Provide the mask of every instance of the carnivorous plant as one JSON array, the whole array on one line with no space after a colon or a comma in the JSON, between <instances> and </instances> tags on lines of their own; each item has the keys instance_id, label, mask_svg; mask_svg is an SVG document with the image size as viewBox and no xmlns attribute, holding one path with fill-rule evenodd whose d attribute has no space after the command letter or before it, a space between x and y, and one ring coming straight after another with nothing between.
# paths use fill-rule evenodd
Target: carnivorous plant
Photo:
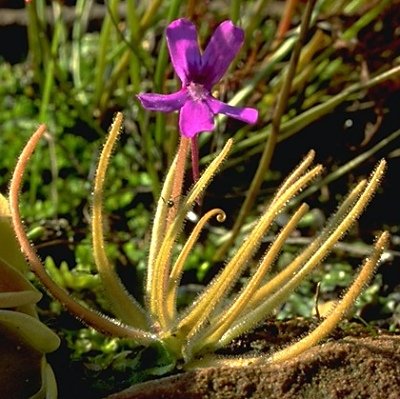
<instances>
[{"instance_id":1,"label":"carnivorous plant","mask_svg":"<svg viewBox=\"0 0 400 399\"><path fill-rule=\"evenodd\" d=\"M122 114L117 113L100 156L94 183L92 214L91 218L94 259L106 293L115 313L115 318L108 317L75 301L68 293L53 282L29 241L19 212L19 193L27 163L46 128L43 124L33 135L20 155L11 182L9 195L12 221L19 243L33 270L48 291L72 313L86 324L113 336L129 338L144 346L157 342L164 346L174 359L186 368L221 364L235 366L256 363L282 361L294 357L326 337L346 314L371 276L388 242L388 233L384 232L377 238L373 251L365 260L356 279L336 307L316 329L297 342L267 357L224 359L212 354L216 350L257 325L283 303L293 291L327 255L333 247L345 234L364 210L379 185L387 163L382 159L368 179L361 180L350 192L322 230L283 270L267 282L265 277L287 239L308 209L306 204L299 205L259 261L257 269L238 293L234 287L252 259L262 240L278 215L288 209L291 200L321 174L323 169L321 165L312 166L314 151L310 152L285 180L265 209L255 226L224 267L192 304L182 311L177 310L178 289L186 261L204 226L214 217L222 223L226 216L222 209L211 209L201 217L178 252L177 245L186 216L210 182L232 147L232 140L228 140L222 150L208 166L190 190L172 208L165 199L171 198L177 170L177 156L168 171L156 210L149 249L144 306L131 296L124 287L105 251L102 204L106 170L123 121Z\"/></svg>"},{"instance_id":2,"label":"carnivorous plant","mask_svg":"<svg viewBox=\"0 0 400 399\"><path fill-rule=\"evenodd\" d=\"M202 195L232 148L234 141L228 140L223 148L200 175L197 151L197 136L202 132L214 129L214 115L221 113L247 123L255 124L259 115L256 109L230 106L213 97L211 89L220 79L239 50L243 41L243 31L228 20L220 24L203 53L199 50L195 26L187 20L181 19L171 23L167 30L167 41L173 65L182 85L180 90L172 94L139 94L138 98L146 109L166 112L180 111L179 123L181 139L177 154L167 173L157 205L151 235L144 291L143 305L129 294L106 253L106 242L103 230L103 196L107 168L123 122L122 113L117 113L100 156L94 181L91 218L91 226L94 261L115 316L111 318L78 302L52 280L28 239L19 210L19 194L27 164L46 128L42 124L30 139L19 157L11 182L9 196L12 221L21 248L30 263L31 268L48 291L82 322L106 334L131 339L144 346L154 343L162 345L179 366L186 368L219 365L235 366L268 362L278 362L295 357L326 337L346 314L371 276L389 240L388 233L384 232L379 236L369 257L365 259L358 275L334 310L310 333L295 343L271 355L231 359L218 357L214 353L237 337L253 328L277 309L299 285L323 260L359 217L376 191L384 173L386 161L380 161L368 179L361 180L350 192L317 236L279 273L267 281L266 277L286 241L309 208L305 203L298 206L260 258L254 259L265 234L271 229L277 216L290 210L291 201L324 171L321 165L312 166L315 153L311 150L281 185L244 241L235 250L222 269L191 304L181 311L177 306L178 290L186 262L202 231L209 221L214 218L223 223L226 216L222 208L209 209L198 221L186 239L181 239L186 216ZM184 194L183 187L187 154L191 145L194 185ZM240 278L253 262L253 258L259 265L238 291Z\"/></svg>"}]
</instances>

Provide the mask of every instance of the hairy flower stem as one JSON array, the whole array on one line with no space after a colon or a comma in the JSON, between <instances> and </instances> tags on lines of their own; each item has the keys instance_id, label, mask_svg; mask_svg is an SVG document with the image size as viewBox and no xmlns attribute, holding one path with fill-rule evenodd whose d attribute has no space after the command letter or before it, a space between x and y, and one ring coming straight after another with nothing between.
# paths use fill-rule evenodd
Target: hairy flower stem
<instances>
[{"instance_id":1,"label":"hairy flower stem","mask_svg":"<svg viewBox=\"0 0 400 399\"><path fill-rule=\"evenodd\" d=\"M86 324L104 333L119 337L131 338L142 344L147 345L159 339L154 335L129 326L102 315L98 312L83 306L72 298L70 294L56 284L47 273L41 261L31 246L23 225L19 209L19 193L26 166L38 142L46 130L45 125L41 125L32 136L23 150L17 162L10 184L9 199L11 216L14 229L22 251L25 255L29 262L32 270L51 294L64 305L68 311Z\"/></svg>"},{"instance_id":2,"label":"hairy flower stem","mask_svg":"<svg viewBox=\"0 0 400 399\"><path fill-rule=\"evenodd\" d=\"M180 233L186 216L196 201L211 181L217 170L228 154L232 145L232 140L228 140L224 147L218 155L204 171L197 182L191 189L177 208L176 216L172 222L163 233L163 238L159 249L152 266L151 280L147 287L149 295L149 302L148 306L152 317L160 328L165 331L169 329L168 316L165 302L168 286L168 280L170 275L171 259L173 248Z\"/></svg>"},{"instance_id":3,"label":"hairy flower stem","mask_svg":"<svg viewBox=\"0 0 400 399\"><path fill-rule=\"evenodd\" d=\"M214 259L218 261L222 259L237 237L245 220L253 206L271 162L278 139L280 129L281 119L288 102L292 83L296 72L298 62L302 48L305 42L311 18L313 8L316 0L308 0L301 24L299 37L293 50L288 69L272 118L272 128L271 133L265 146L256 172L234 225L232 229L231 235L224 245L216 252Z\"/></svg>"},{"instance_id":4,"label":"hairy flower stem","mask_svg":"<svg viewBox=\"0 0 400 399\"><path fill-rule=\"evenodd\" d=\"M190 140L191 142L191 150L192 170L194 184L199 178L200 173L199 170L199 153L198 140L197 135Z\"/></svg>"},{"instance_id":5,"label":"hairy flower stem","mask_svg":"<svg viewBox=\"0 0 400 399\"><path fill-rule=\"evenodd\" d=\"M169 206L168 219L167 228L171 223L175 217L182 193L183 186L186 166L187 157L190 143L190 140L183 136L181 136L178 149L176 165L173 183L172 189L171 198L165 198L165 200Z\"/></svg>"}]
</instances>

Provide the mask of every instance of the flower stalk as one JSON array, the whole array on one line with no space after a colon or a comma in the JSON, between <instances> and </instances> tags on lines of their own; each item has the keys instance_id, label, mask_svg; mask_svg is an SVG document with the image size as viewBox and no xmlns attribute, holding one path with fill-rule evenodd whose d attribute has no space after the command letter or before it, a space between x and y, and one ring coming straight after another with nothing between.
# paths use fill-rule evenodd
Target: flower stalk
<instances>
[{"instance_id":1,"label":"flower stalk","mask_svg":"<svg viewBox=\"0 0 400 399\"><path fill-rule=\"evenodd\" d=\"M229 140L220 153L206 169L200 178L188 193L186 197L178 208L176 216L172 224L167 229L167 231L162 233L164 238L160 247L158 255L155 260L154 265L152 284L150 288L150 298L149 305L151 314L156 324L165 328L168 324L168 319L165 304L165 299L168 286L167 282L170 274L171 260L174 245L182 228L186 216L211 180L221 164L226 157L232 145L232 140Z\"/></svg>"},{"instance_id":2,"label":"flower stalk","mask_svg":"<svg viewBox=\"0 0 400 399\"><path fill-rule=\"evenodd\" d=\"M190 140L185 137L181 137L178 148L177 157L176 169L174 175L174 180L172 190L172 196L164 199L166 201L169 208L168 219L168 225L172 222L175 217L176 213L177 206L179 202L182 195L187 158L188 153L190 144Z\"/></svg>"}]
</instances>

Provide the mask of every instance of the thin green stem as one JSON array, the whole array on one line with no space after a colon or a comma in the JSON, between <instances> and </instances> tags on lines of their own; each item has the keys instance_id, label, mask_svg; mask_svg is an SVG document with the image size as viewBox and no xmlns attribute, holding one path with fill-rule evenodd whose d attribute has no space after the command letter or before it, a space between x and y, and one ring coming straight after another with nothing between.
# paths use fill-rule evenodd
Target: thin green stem
<instances>
[{"instance_id":1,"label":"thin green stem","mask_svg":"<svg viewBox=\"0 0 400 399\"><path fill-rule=\"evenodd\" d=\"M157 61L154 78L154 90L157 92L162 92L164 82L165 78L165 72L168 59L168 54L167 49L166 40L163 40L159 49ZM168 23L175 19L179 14L179 10L182 4L182 0L172 0L167 14L167 23Z\"/></svg>"},{"instance_id":2,"label":"thin green stem","mask_svg":"<svg viewBox=\"0 0 400 399\"><path fill-rule=\"evenodd\" d=\"M37 13L36 8L36 2L30 2L26 4L28 21L27 28L28 37L29 49L32 65L32 69L34 73L35 81L41 85L42 81L41 66L43 62L43 56L41 47L40 34L40 24Z\"/></svg>"},{"instance_id":3,"label":"thin green stem","mask_svg":"<svg viewBox=\"0 0 400 399\"><path fill-rule=\"evenodd\" d=\"M145 134L145 145L146 155L148 160L147 165L147 169L153 181L153 192L154 198L158 198L160 190L160 184L158 175L155 167L156 161L154 155L154 150L156 144L160 147L164 144L165 130L165 115L161 113L157 113L155 117L156 118L154 134ZM165 73L168 57L166 41L162 41L158 55L154 76L154 91L158 92L162 92L165 78ZM153 2L148 10L141 20L140 25L142 31L147 27L149 22L154 16L160 5L157 1L153 1ZM168 23L178 16L182 0L172 0L169 7L167 18ZM171 136L171 140L176 141L176 138ZM143 129L144 131L149 129Z\"/></svg>"},{"instance_id":4,"label":"thin green stem","mask_svg":"<svg viewBox=\"0 0 400 399\"><path fill-rule=\"evenodd\" d=\"M110 39L112 35L113 22L111 17L108 12L103 22L100 35L99 46L97 54L96 65L94 69L95 73L94 80L94 87L93 102L95 105L99 105L101 96L104 89L104 85L106 81L105 77L105 73L107 62L107 56L110 46ZM115 14L120 0L109 0L108 3L109 9L111 13Z\"/></svg>"},{"instance_id":5,"label":"thin green stem","mask_svg":"<svg viewBox=\"0 0 400 399\"><path fill-rule=\"evenodd\" d=\"M238 24L240 20L241 12L242 0L233 0L231 1L230 14L230 18L233 22L234 24Z\"/></svg>"},{"instance_id":6,"label":"thin green stem","mask_svg":"<svg viewBox=\"0 0 400 399\"><path fill-rule=\"evenodd\" d=\"M154 90L159 93L163 92L165 79L165 74L167 66L168 58L168 54L166 40L163 40L159 49L157 61L154 76ZM165 135L165 116L161 113L157 113L156 118L156 122L155 137L156 143L160 144L163 142ZM168 23L177 18L179 14L179 11L183 2L182 0L171 0L167 16L167 21Z\"/></svg>"},{"instance_id":7,"label":"thin green stem","mask_svg":"<svg viewBox=\"0 0 400 399\"><path fill-rule=\"evenodd\" d=\"M139 17L137 12L137 8L134 0L127 0L127 18L128 24L130 31L130 41L133 43L139 43ZM140 90L141 79L140 76L140 67L139 56L133 51L129 67L130 71L130 75L133 87L133 91L137 94Z\"/></svg>"},{"instance_id":8,"label":"thin green stem","mask_svg":"<svg viewBox=\"0 0 400 399\"><path fill-rule=\"evenodd\" d=\"M82 46L82 40L83 34L87 26L91 8L94 0L77 0L75 8L76 17L73 25L72 32L72 53L71 62L72 76L74 83L75 88L81 88L82 86L81 68Z\"/></svg>"},{"instance_id":9,"label":"thin green stem","mask_svg":"<svg viewBox=\"0 0 400 399\"><path fill-rule=\"evenodd\" d=\"M263 11L267 5L270 0L259 0L254 7L252 14L246 27L245 28L245 41L247 46L249 42L250 42L253 37L253 33L258 27L260 23L260 21L263 17Z\"/></svg>"},{"instance_id":10,"label":"thin green stem","mask_svg":"<svg viewBox=\"0 0 400 399\"><path fill-rule=\"evenodd\" d=\"M55 23L54 32L51 45L50 54L50 58L47 63L46 68L45 80L43 90L41 103L39 115L39 119L41 123L47 122L47 114L49 102L51 97L52 91L54 84L54 74L56 61L57 57L57 53L59 48L62 35L64 28L61 16L61 5L54 1L53 6Z\"/></svg>"},{"instance_id":11,"label":"thin green stem","mask_svg":"<svg viewBox=\"0 0 400 399\"><path fill-rule=\"evenodd\" d=\"M140 21L140 27L143 31L150 27L157 14L158 11L162 3L162 0L153 0L147 8L146 11L142 17Z\"/></svg>"},{"instance_id":12,"label":"thin green stem","mask_svg":"<svg viewBox=\"0 0 400 399\"><path fill-rule=\"evenodd\" d=\"M301 200L312 194L318 190L322 187L331 183L355 168L359 165L371 158L373 155L393 141L399 137L400 137L400 130L397 130L368 150L362 153L337 169L331 173L325 178L318 182L312 187L308 188L296 198L296 202Z\"/></svg>"},{"instance_id":13,"label":"thin green stem","mask_svg":"<svg viewBox=\"0 0 400 399\"><path fill-rule=\"evenodd\" d=\"M130 36L129 41L119 27L119 23L115 13L106 2L111 21L117 34L121 40L115 51L107 58L111 59L115 59L115 65L112 70L110 77L107 82L99 100L99 109L102 114L107 107L110 99L118 83L124 89L128 86L123 81L124 76L127 80L127 71L129 71L132 81L134 87L133 91L137 93L140 91L140 86L141 80L140 76L141 62L147 69L151 68L151 61L148 53L141 46L140 41L144 32L140 30L140 23L136 5L130 0L127 4L127 17L130 30Z\"/></svg>"},{"instance_id":14,"label":"thin green stem","mask_svg":"<svg viewBox=\"0 0 400 399\"><path fill-rule=\"evenodd\" d=\"M272 120L272 130L263 152L256 172L246 196L245 200L239 212L238 216L232 229L231 235L229 239L217 252L215 256L216 261L222 259L235 240L245 220L252 208L264 180L272 159L280 130L281 118L286 108L290 92L292 82L296 72L298 62L302 48L305 42L314 5L316 0L309 0L301 23L299 38L294 48L289 64L289 68L280 93L277 104L275 108Z\"/></svg>"},{"instance_id":15,"label":"thin green stem","mask_svg":"<svg viewBox=\"0 0 400 399\"><path fill-rule=\"evenodd\" d=\"M107 108L109 100L113 93L114 89L117 85L117 84L127 72L132 56L131 50L127 49L121 56L117 58L118 60L116 65L113 69L111 74L106 84L105 83L104 91L101 93L99 101L99 109L102 114Z\"/></svg>"},{"instance_id":16,"label":"thin green stem","mask_svg":"<svg viewBox=\"0 0 400 399\"><path fill-rule=\"evenodd\" d=\"M364 14L342 34L341 39L345 40L349 40L357 36L358 32L367 25L377 18L377 17L383 10L392 0L382 0L378 2L377 1L377 5Z\"/></svg>"},{"instance_id":17,"label":"thin green stem","mask_svg":"<svg viewBox=\"0 0 400 399\"><path fill-rule=\"evenodd\" d=\"M58 3L54 1L53 6L54 17L55 23L54 32L51 45L50 56L46 63L46 72L43 84L42 96L40 105L39 116L39 121L43 123L48 123L48 108L52 94L55 81L55 69L57 61L57 54L60 44L64 28L61 16L62 6ZM41 183L38 177L39 173L40 162L38 158L32 164L33 173L31 177L29 195L29 199L31 204L35 203L38 187ZM53 151L51 145L51 139L48 139L49 146L51 153L52 167L56 167L51 171L57 171L57 169ZM53 199L54 210L57 210L57 200L56 196ZM56 195L56 190L53 183L52 190L52 196Z\"/></svg>"}]
</instances>

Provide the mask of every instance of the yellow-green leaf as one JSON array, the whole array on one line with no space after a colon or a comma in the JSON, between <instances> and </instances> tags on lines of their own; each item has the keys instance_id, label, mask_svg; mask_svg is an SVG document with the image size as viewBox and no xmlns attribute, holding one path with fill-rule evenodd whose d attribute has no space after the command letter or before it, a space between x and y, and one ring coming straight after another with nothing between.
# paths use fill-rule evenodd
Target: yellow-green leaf
<instances>
[{"instance_id":1,"label":"yellow-green leaf","mask_svg":"<svg viewBox=\"0 0 400 399\"><path fill-rule=\"evenodd\" d=\"M13 268L17 269L22 272L25 272L29 270L27 263L22 253L11 224L11 218L8 201L1 193L0 195L0 257L9 263Z\"/></svg>"},{"instance_id":2,"label":"yellow-green leaf","mask_svg":"<svg viewBox=\"0 0 400 399\"><path fill-rule=\"evenodd\" d=\"M39 352L44 353L51 352L57 349L60 343L59 337L50 329L37 319L23 313L7 310L0 310L0 325L6 328L9 332L13 334L26 344Z\"/></svg>"}]
</instances>

